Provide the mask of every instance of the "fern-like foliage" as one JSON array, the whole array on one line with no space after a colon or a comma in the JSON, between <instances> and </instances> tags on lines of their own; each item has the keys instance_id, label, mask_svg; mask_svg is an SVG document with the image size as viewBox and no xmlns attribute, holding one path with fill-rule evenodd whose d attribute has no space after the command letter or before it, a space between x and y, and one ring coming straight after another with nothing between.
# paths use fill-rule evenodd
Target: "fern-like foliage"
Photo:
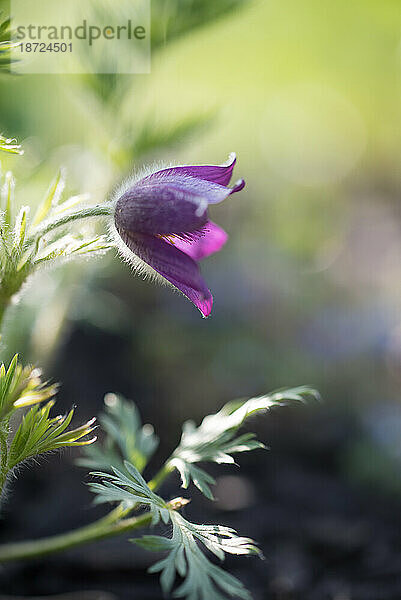
<instances>
[{"instance_id":1,"label":"fern-like foliage","mask_svg":"<svg viewBox=\"0 0 401 600\"><path fill-rule=\"evenodd\" d=\"M53 398L57 391L57 385L47 383L42 381L40 371L32 366L22 366L16 354L7 368L3 363L0 367L0 492L8 475L17 465L30 458L47 452L65 447L91 444L96 440L95 436L88 438L94 428L94 419L74 429L69 429L74 413L73 408L67 415L51 417L50 412L55 403ZM27 409L15 431L13 414L21 410Z\"/></svg>"},{"instance_id":2,"label":"fern-like foliage","mask_svg":"<svg viewBox=\"0 0 401 600\"><path fill-rule=\"evenodd\" d=\"M19 408L23 408L43 402L55 395L57 390L57 385L53 384L50 385L41 381L41 375L40 370L30 366L24 367L19 363L17 353L11 361L7 369L3 363L0 367L0 421L8 417Z\"/></svg>"},{"instance_id":3,"label":"fern-like foliage","mask_svg":"<svg viewBox=\"0 0 401 600\"><path fill-rule=\"evenodd\" d=\"M74 412L73 408L65 416L50 417L50 411L55 401L50 401L44 406L35 406L25 414L11 442L8 453L8 470L12 469L17 465L29 458L65 447L81 446L91 444L96 440L96 436L87 437L94 429L94 418L79 427L67 431L73 417Z\"/></svg>"},{"instance_id":4,"label":"fern-like foliage","mask_svg":"<svg viewBox=\"0 0 401 600\"><path fill-rule=\"evenodd\" d=\"M173 530L171 539L160 536L145 536L133 542L148 550L157 551L167 551L167 556L150 567L149 573L161 572L160 579L162 588L165 593L170 593L173 587L177 575L185 580L174 592L174 597L183 598L190 600L224 600L228 597L233 597L250 600L252 596L239 580L210 561L201 549L202 546L223 561L226 554L245 555L260 555L259 550L251 539L238 536L234 529L218 525L201 525L190 522L177 512L170 513Z\"/></svg>"},{"instance_id":5,"label":"fern-like foliage","mask_svg":"<svg viewBox=\"0 0 401 600\"><path fill-rule=\"evenodd\" d=\"M210 486L215 481L205 470L195 465L202 462L210 462L234 464L234 454L266 447L263 443L258 441L253 433L245 433L237 436L239 430L250 417L256 414L265 412L272 407L290 402L303 402L312 397L317 398L317 393L309 387L299 387L275 392L269 395L262 396L245 401L236 401L226 404L218 413L206 416L198 428L192 421L185 422L180 443L167 462L167 467L175 468L179 471L182 481L182 487L187 488L191 480L207 498L214 499Z\"/></svg>"},{"instance_id":6,"label":"fern-like foliage","mask_svg":"<svg viewBox=\"0 0 401 600\"><path fill-rule=\"evenodd\" d=\"M173 590L177 577L182 580L175 588L172 596L189 600L223 600L233 597L250 600L251 596L243 584L208 558L205 550L222 561L227 554L246 555L261 555L252 539L238 536L234 530L220 525L199 525L184 518L178 511L188 500L180 498L167 502L155 491L167 475L176 469L181 473L182 487L186 488L192 481L209 499L213 499L211 487L215 480L197 463L233 463L235 454L265 447L263 443L258 441L253 433L240 433L240 429L250 417L264 413L270 408L294 402L303 403L310 399L319 399L317 392L309 387L297 387L250 399L232 402L224 406L218 413L206 416L198 428L191 422L185 424L180 444L158 473L147 483L136 465L124 459L130 451L140 465L146 465L148 455L143 450L143 427L135 407L120 398L112 396L106 419L102 418L106 439L102 449L92 447L83 449L86 456L80 463L86 466L98 466L116 459L116 464L109 463L106 469L92 473L97 479L89 485L95 496L95 503L117 503L125 516L135 510L149 515L148 523L155 525L161 522L171 525L171 535L148 535L132 541L149 551L166 552L166 556L150 567L149 573L160 572L160 579L163 590L167 595ZM149 447L153 451L157 442L154 438Z\"/></svg>"},{"instance_id":7,"label":"fern-like foliage","mask_svg":"<svg viewBox=\"0 0 401 600\"><path fill-rule=\"evenodd\" d=\"M104 235L90 236L72 231L70 224L74 219L90 216L95 209L89 204L87 195L75 196L62 201L62 195L65 184L61 171L55 178L34 215L30 216L30 206L22 206L17 210L15 200L15 181L11 172L7 172L1 179L0 215L0 307L4 308L19 291L26 280L41 264L58 262L76 257L105 253L112 245ZM105 215L108 210L104 208Z\"/></svg>"},{"instance_id":8,"label":"fern-like foliage","mask_svg":"<svg viewBox=\"0 0 401 600\"><path fill-rule=\"evenodd\" d=\"M233 529L217 525L200 525L192 523L174 510L174 503L167 503L150 489L137 469L131 463L125 462L127 475L113 468L113 474L99 472L91 473L103 481L89 484L96 496L95 503L116 502L121 504L126 508L140 505L150 512L152 525L156 524L160 521L172 524L172 537L146 536L132 541L149 550L168 552L167 557L157 562L150 568L149 572L161 572L160 580L164 592L169 593L173 587L177 575L185 580L174 592L174 597L184 597L190 600L223 600L229 597L236 597L246 600L250 600L251 596L242 583L209 560L201 549L202 546L223 561L226 553L241 555L259 555L259 550L251 539L238 536Z\"/></svg>"},{"instance_id":9,"label":"fern-like foliage","mask_svg":"<svg viewBox=\"0 0 401 600\"><path fill-rule=\"evenodd\" d=\"M123 504L124 508L132 508L138 504L146 507L150 510L152 524L155 525L161 520L166 524L170 518L167 503L150 489L143 477L132 463L124 460L124 466L127 474L124 473L113 467L112 473L96 472L90 474L102 479L102 482L94 482L89 484L90 490L96 494L95 499L96 504L103 503L114 502Z\"/></svg>"},{"instance_id":10,"label":"fern-like foliage","mask_svg":"<svg viewBox=\"0 0 401 600\"><path fill-rule=\"evenodd\" d=\"M99 421L106 435L103 444L99 443L86 449L85 456L77 460L79 465L87 468L110 471L111 465L124 471L124 461L129 461L141 473L159 445L159 439L155 434L152 426L148 424L143 425L139 412L135 404L126 400L122 397L114 394L107 394L105 398L106 411L99 416Z\"/></svg>"}]
</instances>

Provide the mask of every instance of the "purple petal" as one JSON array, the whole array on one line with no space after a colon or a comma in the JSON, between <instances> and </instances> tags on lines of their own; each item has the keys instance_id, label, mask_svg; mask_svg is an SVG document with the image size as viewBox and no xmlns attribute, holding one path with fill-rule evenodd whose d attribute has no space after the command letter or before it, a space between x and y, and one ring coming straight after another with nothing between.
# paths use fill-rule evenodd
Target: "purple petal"
<instances>
[{"instance_id":1,"label":"purple petal","mask_svg":"<svg viewBox=\"0 0 401 600\"><path fill-rule=\"evenodd\" d=\"M220 250L227 240L228 236L224 230L214 223L210 221L191 239L174 238L170 241L174 246L189 256L196 261L198 261Z\"/></svg>"},{"instance_id":2,"label":"purple petal","mask_svg":"<svg viewBox=\"0 0 401 600\"><path fill-rule=\"evenodd\" d=\"M241 190L245 187L245 183L244 179L239 179L230 190L230 192L231 194L237 192Z\"/></svg>"},{"instance_id":3,"label":"purple petal","mask_svg":"<svg viewBox=\"0 0 401 600\"><path fill-rule=\"evenodd\" d=\"M229 184L236 161L236 157L235 153L231 153L226 164L220 165L211 165L179 166L167 168L149 176L161 174L182 174L219 184L226 187Z\"/></svg>"},{"instance_id":4,"label":"purple petal","mask_svg":"<svg viewBox=\"0 0 401 600\"><path fill-rule=\"evenodd\" d=\"M220 185L215 183L182 175L156 174L150 178L145 178L136 183L124 194L117 201L115 212L115 220L117 228L122 228L132 232L163 235L184 233L199 229L207 223L207 205L221 202L233 192L241 189L240 185L232 189Z\"/></svg>"},{"instance_id":5,"label":"purple petal","mask_svg":"<svg viewBox=\"0 0 401 600\"><path fill-rule=\"evenodd\" d=\"M245 182L242 178L236 182L232 188L220 186L221 190L225 190L226 192L225 198L232 194L241 190L245 187ZM211 204L215 204L221 202L220 197L221 194L222 196L222 192L221 191L219 195L216 191L214 194L210 194L208 198L208 203ZM219 184L214 184L215 186ZM211 185L213 184L208 184Z\"/></svg>"},{"instance_id":6,"label":"purple petal","mask_svg":"<svg viewBox=\"0 0 401 600\"><path fill-rule=\"evenodd\" d=\"M186 254L177 248L161 238L146 234L138 233L133 234L124 230L119 230L120 237L133 253L145 262L186 296L200 311L204 317L209 316L213 305L213 298L202 277L198 266L195 261Z\"/></svg>"}]
</instances>

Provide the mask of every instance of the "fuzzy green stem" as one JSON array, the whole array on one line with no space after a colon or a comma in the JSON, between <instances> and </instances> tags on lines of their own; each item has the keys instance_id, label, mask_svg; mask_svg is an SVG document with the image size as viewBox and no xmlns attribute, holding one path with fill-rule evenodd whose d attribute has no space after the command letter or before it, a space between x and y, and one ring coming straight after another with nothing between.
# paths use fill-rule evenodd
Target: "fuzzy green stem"
<instances>
[{"instance_id":1,"label":"fuzzy green stem","mask_svg":"<svg viewBox=\"0 0 401 600\"><path fill-rule=\"evenodd\" d=\"M116 523L104 523L102 520L76 530L56 536L10 544L0 545L0 563L13 561L15 560L30 559L64 551L71 548L128 532L149 525L152 517L148 514L121 520Z\"/></svg>"},{"instance_id":2,"label":"fuzzy green stem","mask_svg":"<svg viewBox=\"0 0 401 600\"><path fill-rule=\"evenodd\" d=\"M8 470L7 461L8 463L8 447L7 443L9 431L8 428L8 423L2 425L0 428L0 498L7 478Z\"/></svg>"},{"instance_id":3,"label":"fuzzy green stem","mask_svg":"<svg viewBox=\"0 0 401 600\"><path fill-rule=\"evenodd\" d=\"M78 220L95 217L102 217L111 215L113 211L113 206L110 202L106 204L100 204L69 212L46 222L34 229L32 234L25 242L24 247L27 251L33 246L38 245L41 237L58 228ZM5 285L3 280L0 291L0 332L2 326L4 315L11 301L11 299L20 289L29 273L15 271L12 275L11 279L12 285ZM0 229L0 241L2 238L2 232ZM9 255L7 260L12 261ZM7 251L7 244L4 249Z\"/></svg>"},{"instance_id":4,"label":"fuzzy green stem","mask_svg":"<svg viewBox=\"0 0 401 600\"><path fill-rule=\"evenodd\" d=\"M40 539L0 545L0 563L26 559L31 559L67 550L74 547L119 535L151 525L151 516L149 512L139 516L122 519L120 518L125 513L120 505L103 518L91 524L67 533ZM177 510L184 506L188 501L182 498L178 498L167 503L167 507L171 510Z\"/></svg>"},{"instance_id":5,"label":"fuzzy green stem","mask_svg":"<svg viewBox=\"0 0 401 600\"><path fill-rule=\"evenodd\" d=\"M74 211L69 212L44 224L36 229L32 235L27 239L26 244L28 246L34 244L37 239L53 230L66 225L74 221L94 217L108 216L112 214L113 208L112 204L103 204L99 205L96 205Z\"/></svg>"},{"instance_id":6,"label":"fuzzy green stem","mask_svg":"<svg viewBox=\"0 0 401 600\"><path fill-rule=\"evenodd\" d=\"M160 487L160 486L171 472L174 470L174 467L169 466L168 461L164 464L164 465L153 478L153 479L148 482L148 485L151 490L154 491Z\"/></svg>"}]
</instances>

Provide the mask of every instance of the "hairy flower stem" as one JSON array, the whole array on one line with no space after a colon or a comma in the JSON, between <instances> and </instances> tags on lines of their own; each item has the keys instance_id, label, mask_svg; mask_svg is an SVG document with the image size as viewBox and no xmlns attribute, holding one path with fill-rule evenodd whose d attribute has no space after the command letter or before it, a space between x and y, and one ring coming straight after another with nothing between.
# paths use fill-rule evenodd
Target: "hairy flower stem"
<instances>
[{"instance_id":1,"label":"hairy flower stem","mask_svg":"<svg viewBox=\"0 0 401 600\"><path fill-rule=\"evenodd\" d=\"M95 217L103 217L112 214L113 207L110 202L79 209L74 211L70 211L58 217L43 223L42 225L36 228L30 237L25 241L24 248L28 251L36 246L36 250L41 238L48 233L56 229L67 225L75 221ZM10 290L10 286L4 285L3 280L0 289L0 332L2 328L4 316L7 309L11 302L13 296L17 294L26 280L28 273L18 278L16 276L17 271L13 274L11 279L13 283ZM0 241L2 232L0 230Z\"/></svg>"},{"instance_id":2,"label":"hairy flower stem","mask_svg":"<svg viewBox=\"0 0 401 600\"><path fill-rule=\"evenodd\" d=\"M151 522L151 515L148 513L135 517L123 519L120 518L123 513L121 507L118 507L103 518L91 524L67 533L40 539L1 545L0 546L0 563L26 559L30 559L64 551L71 548L129 532L141 528L148 526ZM170 510L177 510L188 502L184 499L176 499L166 504Z\"/></svg>"},{"instance_id":3,"label":"hairy flower stem","mask_svg":"<svg viewBox=\"0 0 401 600\"><path fill-rule=\"evenodd\" d=\"M6 423L1 423L0 428L0 499L2 494L3 489L6 482L8 471L7 465L8 453L8 447L7 443L9 431L8 428L8 422Z\"/></svg>"},{"instance_id":4,"label":"hairy flower stem","mask_svg":"<svg viewBox=\"0 0 401 600\"><path fill-rule=\"evenodd\" d=\"M37 540L33 540L4 545L0 546L0 563L9 561L27 559L39 557L63 551L77 546L96 541L117 535L149 525L151 517L148 513L139 517L134 517L115 522L111 521L107 517L89 525L60 535L48 537Z\"/></svg>"},{"instance_id":5,"label":"hairy flower stem","mask_svg":"<svg viewBox=\"0 0 401 600\"><path fill-rule=\"evenodd\" d=\"M94 217L108 216L108 215L112 214L113 208L112 204L104 204L96 205L74 211L69 212L57 218L44 223L41 227L36 228L34 234L27 239L26 246L34 244L38 238L43 236L53 230L66 225L72 222L83 219Z\"/></svg>"}]
</instances>

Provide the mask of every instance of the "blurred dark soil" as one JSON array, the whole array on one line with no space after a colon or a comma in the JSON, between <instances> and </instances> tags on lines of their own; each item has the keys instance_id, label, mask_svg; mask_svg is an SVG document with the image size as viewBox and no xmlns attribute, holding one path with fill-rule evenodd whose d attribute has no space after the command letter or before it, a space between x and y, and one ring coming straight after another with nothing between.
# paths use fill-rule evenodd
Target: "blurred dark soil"
<instances>
[{"instance_id":1,"label":"blurred dark soil","mask_svg":"<svg viewBox=\"0 0 401 600\"><path fill-rule=\"evenodd\" d=\"M218 479L217 490L218 502L211 504L190 489L193 500L185 509L185 514L195 521L224 523L236 528L240 534L257 539L266 558L228 558L225 566L251 590L255 600L401 600L401 502L380 490L359 486L347 477L343 462L349 445L360 433L352 413L333 407L334 401L317 406L278 409L251 424L261 440L269 442L271 450L267 453L262 451L240 457L241 468L216 467L211 470ZM29 596L42 598L54 594L65 594L60 600L158 600L162 598L157 579L145 572L154 557L122 539L113 539L41 560L6 565L0 569L0 598ZM88 522L102 510L91 506L91 497L82 481L86 473L72 464L76 451L43 458L40 465L30 465L16 482L4 509L0 530L1 540L30 538L56 533ZM172 449L179 434L179 422L174 422L168 403L157 403L138 375L134 385L129 377L122 382L116 367L108 367L95 359L107 349L107 357L123 354L124 350L113 338L100 340L87 331L77 331L72 336L53 375L66 381L61 398L61 408L69 407L72 397L79 405L81 418L99 412L101 393L118 388L135 399L147 420L152 420L163 439L159 455L154 460L155 467L162 456ZM180 494L177 478L171 477L162 490L167 498ZM84 591L104 590L104 594L85 595ZM93 349L93 361L82 360ZM82 401L82 380L87 387Z\"/></svg>"}]
</instances>

